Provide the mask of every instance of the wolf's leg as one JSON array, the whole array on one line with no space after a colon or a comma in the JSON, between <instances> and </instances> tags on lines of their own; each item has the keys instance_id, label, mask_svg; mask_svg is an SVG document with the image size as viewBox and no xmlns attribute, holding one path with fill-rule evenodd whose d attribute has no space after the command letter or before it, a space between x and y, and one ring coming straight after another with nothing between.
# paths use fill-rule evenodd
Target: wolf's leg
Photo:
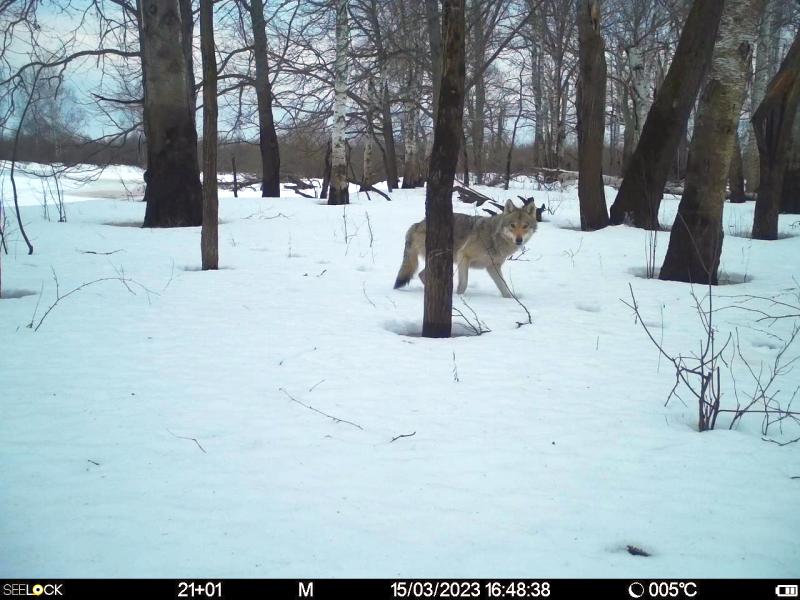
<instances>
[{"instance_id":1,"label":"wolf's leg","mask_svg":"<svg viewBox=\"0 0 800 600\"><path fill-rule=\"evenodd\" d=\"M419 277L423 284L424 286L425 282L425 269L424 269L419 272Z\"/></svg>"},{"instance_id":2,"label":"wolf's leg","mask_svg":"<svg viewBox=\"0 0 800 600\"><path fill-rule=\"evenodd\" d=\"M458 263L458 279L457 294L461 295L465 293L468 284L469 266L469 262L465 259L462 258Z\"/></svg>"},{"instance_id":3,"label":"wolf's leg","mask_svg":"<svg viewBox=\"0 0 800 600\"><path fill-rule=\"evenodd\" d=\"M513 296L504 279L500 270L500 265L492 265L487 268L488 273L495 283L501 293L502 296L506 298L511 298Z\"/></svg>"}]
</instances>

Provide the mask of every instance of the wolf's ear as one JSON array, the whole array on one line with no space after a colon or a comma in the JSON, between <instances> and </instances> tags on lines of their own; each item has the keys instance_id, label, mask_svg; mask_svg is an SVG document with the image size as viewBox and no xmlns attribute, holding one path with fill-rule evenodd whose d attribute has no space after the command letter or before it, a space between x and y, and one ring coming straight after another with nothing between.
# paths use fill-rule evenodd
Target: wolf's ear
<instances>
[{"instance_id":1,"label":"wolf's ear","mask_svg":"<svg viewBox=\"0 0 800 600\"><path fill-rule=\"evenodd\" d=\"M504 211L505 213L509 213L513 211L515 209L515 205L513 204L512 200L508 199L505 205Z\"/></svg>"},{"instance_id":2,"label":"wolf's ear","mask_svg":"<svg viewBox=\"0 0 800 600\"><path fill-rule=\"evenodd\" d=\"M531 201L525 207L525 208L530 214L534 214L537 212L537 208L535 202Z\"/></svg>"}]
</instances>

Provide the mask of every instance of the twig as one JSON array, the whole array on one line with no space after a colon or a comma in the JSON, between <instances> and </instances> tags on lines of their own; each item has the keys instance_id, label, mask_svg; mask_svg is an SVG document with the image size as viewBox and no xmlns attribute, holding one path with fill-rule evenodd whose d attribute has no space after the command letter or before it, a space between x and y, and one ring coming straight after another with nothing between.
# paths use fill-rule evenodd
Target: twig
<instances>
[{"instance_id":1,"label":"twig","mask_svg":"<svg viewBox=\"0 0 800 600\"><path fill-rule=\"evenodd\" d=\"M411 437L415 435L417 431L415 431L409 434L403 434L396 436L391 439L390 443L392 443L397 440L403 438Z\"/></svg>"},{"instance_id":2,"label":"twig","mask_svg":"<svg viewBox=\"0 0 800 600\"><path fill-rule=\"evenodd\" d=\"M292 401L299 404L304 407L312 411L322 415L332 420L336 423L342 422L348 424L357 428L363 431L363 427L351 421L344 419L339 418L324 412L300 401L295 398L290 394L282 387L278 389L281 391Z\"/></svg>"},{"instance_id":3,"label":"twig","mask_svg":"<svg viewBox=\"0 0 800 600\"><path fill-rule=\"evenodd\" d=\"M176 435L171 430L167 429L166 430L174 437L180 439L191 440L189 441L194 441L195 443L203 453L207 453L206 451L196 438L192 437Z\"/></svg>"}]
</instances>

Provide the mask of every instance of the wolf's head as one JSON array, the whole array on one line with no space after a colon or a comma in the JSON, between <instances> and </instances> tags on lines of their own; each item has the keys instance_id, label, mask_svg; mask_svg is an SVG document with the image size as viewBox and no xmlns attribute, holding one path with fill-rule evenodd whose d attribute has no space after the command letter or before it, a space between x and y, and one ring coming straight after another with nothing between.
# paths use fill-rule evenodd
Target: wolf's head
<instances>
[{"instance_id":1,"label":"wolf's head","mask_svg":"<svg viewBox=\"0 0 800 600\"><path fill-rule=\"evenodd\" d=\"M524 245L530 238L536 230L537 226L536 209L535 203L531 202L527 206L520 208L516 207L511 200L508 200L501 215L501 231L503 235L518 246Z\"/></svg>"}]
</instances>

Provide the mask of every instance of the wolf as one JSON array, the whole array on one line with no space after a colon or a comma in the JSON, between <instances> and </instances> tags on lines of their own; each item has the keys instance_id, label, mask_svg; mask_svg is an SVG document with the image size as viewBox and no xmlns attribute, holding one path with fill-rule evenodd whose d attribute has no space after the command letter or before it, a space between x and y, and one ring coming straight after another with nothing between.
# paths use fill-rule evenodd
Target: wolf
<instances>
[{"instance_id":1,"label":"wolf","mask_svg":"<svg viewBox=\"0 0 800 600\"><path fill-rule=\"evenodd\" d=\"M463 294L467 289L469 268L477 268L486 269L498 288L503 297L509 298L513 296L501 272L502 265L516 250L524 245L537 230L536 205L532 202L521 208L516 207L511 200L508 200L502 213L489 217L454 214L454 243L453 254L458 273L457 294ZM424 220L412 225L406 233L403 260L394 285L395 289L405 286L410 282L417 270L420 256L425 256L426 224ZM425 283L424 270L419 274L421 280Z\"/></svg>"}]
</instances>

